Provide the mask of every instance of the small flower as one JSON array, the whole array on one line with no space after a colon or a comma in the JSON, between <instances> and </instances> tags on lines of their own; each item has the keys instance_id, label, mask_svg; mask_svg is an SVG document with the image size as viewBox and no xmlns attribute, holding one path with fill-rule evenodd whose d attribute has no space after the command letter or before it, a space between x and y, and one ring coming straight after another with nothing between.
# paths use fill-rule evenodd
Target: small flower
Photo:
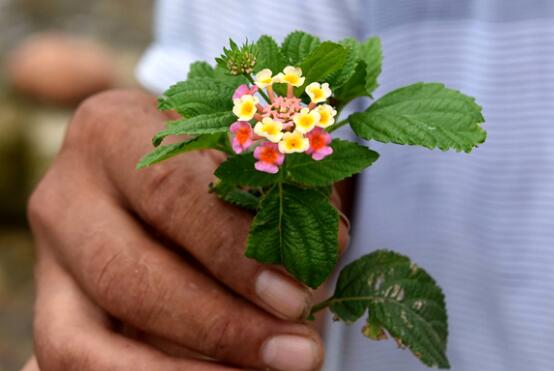
<instances>
[{"instance_id":1,"label":"small flower","mask_svg":"<svg viewBox=\"0 0 554 371\"><path fill-rule=\"evenodd\" d=\"M303 134L297 131L292 132L288 132L283 135L282 141L279 142L279 151L282 153L289 153L302 152L306 151L309 147L309 140L303 136Z\"/></svg>"},{"instance_id":2,"label":"small flower","mask_svg":"<svg viewBox=\"0 0 554 371\"><path fill-rule=\"evenodd\" d=\"M337 111L331 106L327 104L323 104L318 106L315 110L320 114L320 119L318 123L316 125L322 128L325 128L333 124L334 124Z\"/></svg>"},{"instance_id":3,"label":"small flower","mask_svg":"<svg viewBox=\"0 0 554 371\"><path fill-rule=\"evenodd\" d=\"M253 134L252 129L249 123L245 121L237 121L230 126L230 130L234 135L232 142L232 148L235 153L239 154L246 150L251 146L252 142Z\"/></svg>"},{"instance_id":4,"label":"small flower","mask_svg":"<svg viewBox=\"0 0 554 371\"><path fill-rule=\"evenodd\" d=\"M234 100L233 113L238 117L240 121L248 121L252 119L257 111L257 107L256 106L259 102L258 98L250 94L246 94Z\"/></svg>"},{"instance_id":5,"label":"small flower","mask_svg":"<svg viewBox=\"0 0 554 371\"><path fill-rule=\"evenodd\" d=\"M259 146L254 150L254 157L258 160L255 164L255 168L260 171L269 173L274 174L279 171L279 166L283 163L284 159L284 155L279 152L277 144L269 142L265 142Z\"/></svg>"},{"instance_id":6,"label":"small flower","mask_svg":"<svg viewBox=\"0 0 554 371\"><path fill-rule=\"evenodd\" d=\"M329 155L333 154L333 149L328 145L332 139L330 134L320 127L315 127L311 132L307 134L310 146L306 153L312 156L313 159L317 161L321 160Z\"/></svg>"},{"instance_id":7,"label":"small flower","mask_svg":"<svg viewBox=\"0 0 554 371\"><path fill-rule=\"evenodd\" d=\"M272 85L274 81L274 77L272 76L272 72L271 70L266 68L262 70L255 75L255 84L260 88L265 88Z\"/></svg>"},{"instance_id":8,"label":"small flower","mask_svg":"<svg viewBox=\"0 0 554 371\"><path fill-rule=\"evenodd\" d=\"M307 86L305 90L308 95L313 103L318 103L326 101L330 97L332 93L328 83L321 84L317 82L313 82Z\"/></svg>"},{"instance_id":9,"label":"small flower","mask_svg":"<svg viewBox=\"0 0 554 371\"><path fill-rule=\"evenodd\" d=\"M283 125L280 121L274 120L269 117L264 117L262 121L257 123L254 128L254 132L258 135L263 137L269 140L274 143L278 143L283 136L282 129L283 129Z\"/></svg>"},{"instance_id":10,"label":"small flower","mask_svg":"<svg viewBox=\"0 0 554 371\"><path fill-rule=\"evenodd\" d=\"M310 111L308 108L302 108L300 112L293 116L293 120L296 126L295 128L298 132L302 133L306 133L313 129L316 126L320 119L320 113L315 110Z\"/></svg>"},{"instance_id":11,"label":"small flower","mask_svg":"<svg viewBox=\"0 0 554 371\"><path fill-rule=\"evenodd\" d=\"M276 81L283 83L287 83L295 87L299 87L303 85L306 77L302 77L302 71L300 67L288 66L284 68L283 73L279 73L276 77Z\"/></svg>"},{"instance_id":12,"label":"small flower","mask_svg":"<svg viewBox=\"0 0 554 371\"><path fill-rule=\"evenodd\" d=\"M233 95L233 101L240 98L245 95L253 95L257 92L258 88L259 87L255 86L250 87L245 84L241 84L235 91Z\"/></svg>"}]
</instances>

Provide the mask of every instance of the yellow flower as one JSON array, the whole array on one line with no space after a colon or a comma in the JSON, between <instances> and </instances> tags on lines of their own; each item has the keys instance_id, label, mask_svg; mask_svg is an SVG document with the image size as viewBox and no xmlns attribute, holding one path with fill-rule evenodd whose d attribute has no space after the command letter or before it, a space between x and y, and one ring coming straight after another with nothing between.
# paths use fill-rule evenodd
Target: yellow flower
<instances>
[{"instance_id":1,"label":"yellow flower","mask_svg":"<svg viewBox=\"0 0 554 371\"><path fill-rule=\"evenodd\" d=\"M294 115L293 120L295 124L295 130L301 133L306 133L312 130L318 123L320 119L320 113L315 110L310 111L308 108L303 108L300 112Z\"/></svg>"},{"instance_id":2,"label":"yellow flower","mask_svg":"<svg viewBox=\"0 0 554 371\"><path fill-rule=\"evenodd\" d=\"M307 86L305 90L308 95L313 103L318 103L326 101L328 97L330 97L332 93L328 83L319 84L318 82L313 82Z\"/></svg>"},{"instance_id":3,"label":"yellow flower","mask_svg":"<svg viewBox=\"0 0 554 371\"><path fill-rule=\"evenodd\" d=\"M260 88L265 88L272 85L274 81L271 70L266 68L262 70L255 75L255 84Z\"/></svg>"},{"instance_id":4,"label":"yellow flower","mask_svg":"<svg viewBox=\"0 0 554 371\"><path fill-rule=\"evenodd\" d=\"M278 143L280 153L285 153L287 154L297 152L302 152L306 151L309 147L309 139L304 137L301 132L296 131L292 132L288 132L284 134L282 141Z\"/></svg>"},{"instance_id":5,"label":"yellow flower","mask_svg":"<svg viewBox=\"0 0 554 371\"><path fill-rule=\"evenodd\" d=\"M242 121L248 121L252 119L257 111L257 107L256 106L259 102L258 98L248 94L246 94L241 97L234 100L234 106L232 112Z\"/></svg>"},{"instance_id":6,"label":"yellow flower","mask_svg":"<svg viewBox=\"0 0 554 371\"><path fill-rule=\"evenodd\" d=\"M320 115L320 119L318 123L316 125L320 127L325 128L335 123L335 118L333 118L337 115L337 111L331 106L327 104L322 104L324 105L320 105L314 110L317 111Z\"/></svg>"},{"instance_id":7,"label":"yellow flower","mask_svg":"<svg viewBox=\"0 0 554 371\"><path fill-rule=\"evenodd\" d=\"M285 83L289 84L295 87L303 86L306 77L302 77L302 71L300 67L288 66L284 68L283 73L279 73L276 77L276 82Z\"/></svg>"},{"instance_id":8,"label":"yellow flower","mask_svg":"<svg viewBox=\"0 0 554 371\"><path fill-rule=\"evenodd\" d=\"M283 135L282 130L283 126L281 122L274 120L269 117L264 117L262 121L257 123L254 128L254 132L258 135L263 137L274 143L278 143L282 139Z\"/></svg>"}]
</instances>

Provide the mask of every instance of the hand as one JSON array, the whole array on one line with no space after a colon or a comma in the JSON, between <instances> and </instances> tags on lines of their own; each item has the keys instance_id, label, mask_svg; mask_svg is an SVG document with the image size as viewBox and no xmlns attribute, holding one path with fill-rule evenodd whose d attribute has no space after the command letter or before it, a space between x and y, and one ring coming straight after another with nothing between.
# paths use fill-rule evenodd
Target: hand
<instances>
[{"instance_id":1,"label":"hand","mask_svg":"<svg viewBox=\"0 0 554 371\"><path fill-rule=\"evenodd\" d=\"M309 291L282 272L244 257L244 248L251 215L222 202L206 191L221 157L212 151L192 152L142 171L134 170L138 159L151 149L149 139L169 118L155 109L155 99L139 91L112 91L89 99L80 107L70 125L63 147L55 162L30 199L29 218L37 244L37 298L34 328L36 359L41 370L226 370L228 365L244 368L290 370L313 370L321 365L323 352L320 339L315 331L303 323L292 321L301 318L307 309L310 298ZM134 327L146 335L147 342L131 339L117 331L114 320ZM187 357L172 357L164 342L188 349ZM344 224L340 236L343 246L347 239Z\"/></svg>"}]
</instances>

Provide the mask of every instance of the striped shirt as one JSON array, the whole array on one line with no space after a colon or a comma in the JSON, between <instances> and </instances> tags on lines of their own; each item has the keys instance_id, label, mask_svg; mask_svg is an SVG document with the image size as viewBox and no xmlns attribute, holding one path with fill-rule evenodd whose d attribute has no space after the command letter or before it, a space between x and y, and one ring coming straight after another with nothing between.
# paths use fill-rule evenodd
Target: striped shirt
<instances>
[{"instance_id":1,"label":"striped shirt","mask_svg":"<svg viewBox=\"0 0 554 371\"><path fill-rule=\"evenodd\" d=\"M280 39L293 29L302 29L332 41L351 35L362 39L372 35L380 36L383 44L384 67L376 97L403 85L419 81L439 81L475 97L484 108L488 138L486 143L470 154L430 151L422 148L370 142L370 146L382 154L380 159L360 177L354 217L352 243L344 263L377 248L390 248L408 255L438 280L447 295L450 329L448 355L454 371L548 371L554 369L554 205L554 0L410 0L276 1L245 0L239 1L162 0L157 3L156 41L146 52L136 72L143 84L155 92L186 76L186 65L197 59L213 60L230 36L236 40L255 39L263 32ZM360 322L349 326L333 323L328 325L326 370L416 371L426 369L407 351L399 351L393 341L371 343L360 335Z\"/></svg>"}]
</instances>

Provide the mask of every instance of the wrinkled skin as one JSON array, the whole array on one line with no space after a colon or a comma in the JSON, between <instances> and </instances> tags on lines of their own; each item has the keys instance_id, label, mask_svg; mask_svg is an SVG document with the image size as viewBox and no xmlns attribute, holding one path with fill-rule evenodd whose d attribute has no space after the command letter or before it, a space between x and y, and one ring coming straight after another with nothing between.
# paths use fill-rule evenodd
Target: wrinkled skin
<instances>
[{"instance_id":1,"label":"wrinkled skin","mask_svg":"<svg viewBox=\"0 0 554 371\"><path fill-rule=\"evenodd\" d=\"M48 371L71 370L196 370L267 369L262 353L263 345L273 336L285 334L311 339L316 345L310 369L319 369L324 355L317 331L298 319L303 313L287 316L272 309L256 294L255 283L261 272L270 269L309 297L309 291L291 279L280 269L262 265L243 256L251 214L224 203L206 191L222 155L211 151L191 152L141 171L134 170L137 160L152 148L149 140L170 117L157 111L153 97L139 91L110 91L90 98L81 105L70 124L62 149L48 172L29 199L28 216L36 240L37 256L36 274L37 294L34 323L35 356L23 369ZM341 224L340 234L341 246L345 246L348 238L345 225Z\"/></svg>"}]
</instances>

